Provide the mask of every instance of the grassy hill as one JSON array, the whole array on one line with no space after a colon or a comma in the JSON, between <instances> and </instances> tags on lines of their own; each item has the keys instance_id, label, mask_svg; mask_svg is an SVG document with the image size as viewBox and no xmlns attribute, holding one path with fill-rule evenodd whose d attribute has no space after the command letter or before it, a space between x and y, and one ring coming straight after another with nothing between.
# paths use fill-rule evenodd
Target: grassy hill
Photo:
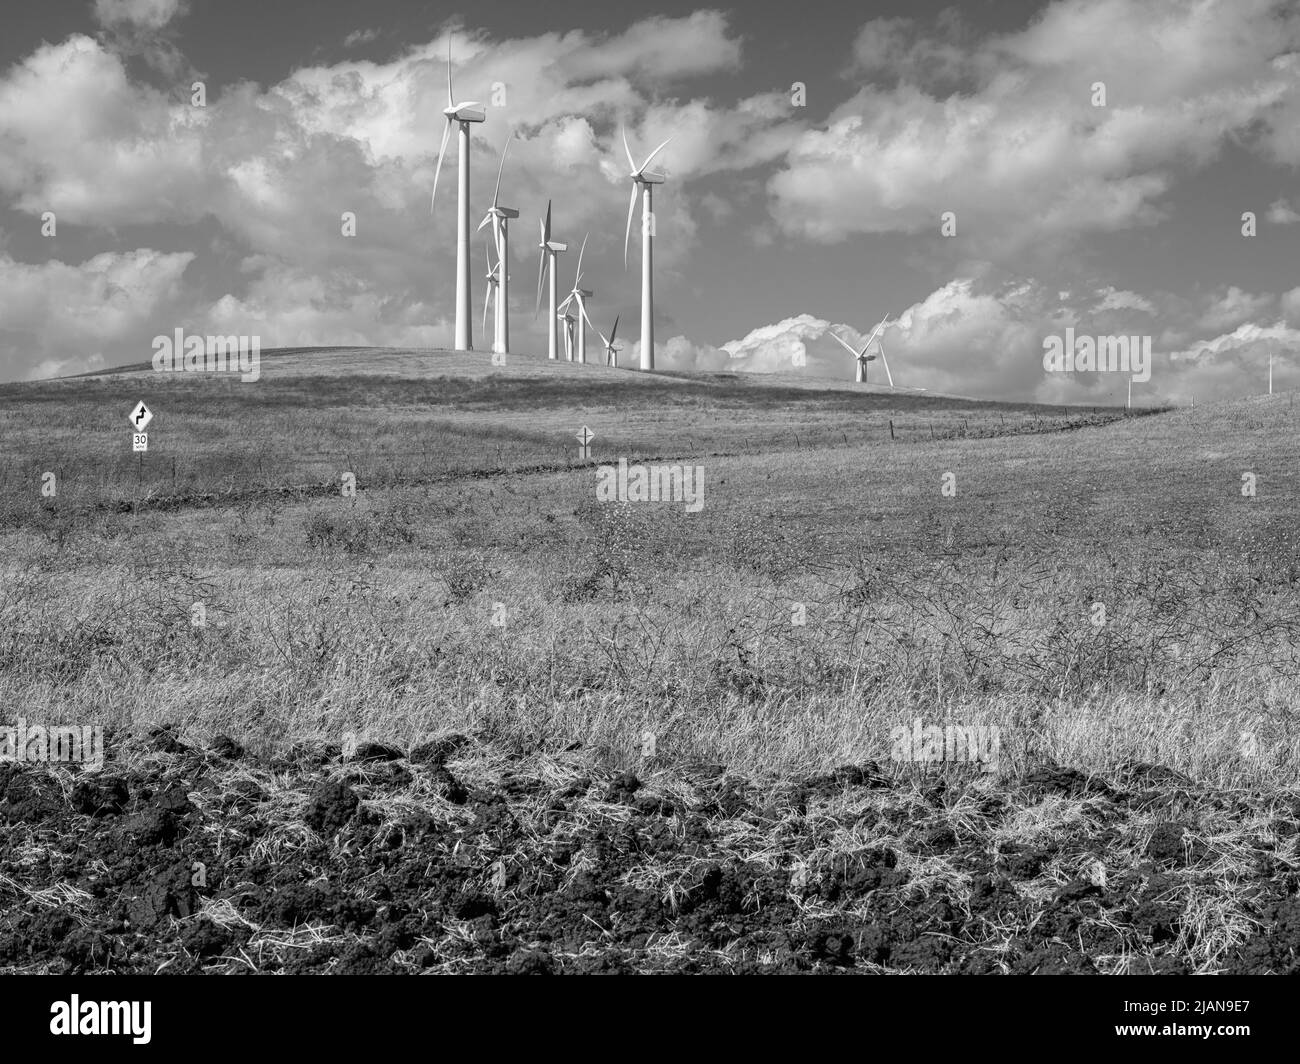
<instances>
[{"instance_id":1,"label":"grassy hill","mask_svg":"<svg viewBox=\"0 0 1300 1064\"><path fill-rule=\"evenodd\" d=\"M530 839L567 815L621 833L641 785L655 809L701 817L712 860L786 877L758 892L822 890L831 866L857 869L969 907L1009 852L1039 854L1021 870L1025 921L1069 882L1110 883L1119 901L1084 918L1094 930L1121 920L1123 934L1085 953L1118 972L1136 955L1210 972L1236 964L1295 859L1294 811L1277 812L1297 781L1299 434L1291 395L1127 417L1120 411L999 404L780 378L641 374L518 358L495 370L483 355L348 350L266 357L260 383L138 371L2 387L0 701L37 721L172 726L190 742L225 733L267 760L256 776L278 818L269 852L294 853L316 782L347 780L384 825L404 824L413 803L460 833L472 829L443 776L378 782L369 768L337 763L338 745L357 735L407 751L433 736L473 737L437 770L499 794ZM597 466L623 459L701 467L704 505L597 502ZM998 755L990 764L901 761L897 728L996 728ZM934 928L1005 970L1035 970L1057 946L1009 943L995 897L979 895L989 911L959 932L941 921ZM665 856L640 866L624 851L599 874L656 894L705 882L704 857ZM284 783L275 766L304 743L328 751L306 783ZM1182 908L1165 941L1129 910L1169 899ZM955 959L910 949L864 965L946 971ZM127 413L140 398L154 410L147 455L132 454ZM143 781L172 764L125 746L124 764ZM843 922L868 880L821 899ZM506 856L481 840L480 890ZM792 947L802 963L826 963L824 937ZM530 888L511 879L492 904L523 905ZM623 945L640 971L676 964ZM1092 789L1092 777L1144 782L1138 791ZM590 458L580 457L573 435L584 424L597 434ZM520 867L552 860L518 841ZM1177 871L1157 891L1151 861ZM572 885L576 866L559 864L555 883ZM659 930L680 929L674 901ZM1252 964L1272 971L1268 943Z\"/></svg>"},{"instance_id":2,"label":"grassy hill","mask_svg":"<svg viewBox=\"0 0 1300 1064\"><path fill-rule=\"evenodd\" d=\"M10 601L7 693L12 704L30 704L45 668L69 681L44 695L47 714L84 713L87 691L107 718L208 719L249 738L312 727L414 734L450 713L456 727L485 712L504 728L521 727L518 702L537 699L568 728L600 706L598 738L626 758L646 728L662 730L668 750L767 768L877 754L888 731L880 715L996 716L1021 747L1102 769L1117 756L1141 756L1225 781L1294 770L1295 744L1278 733L1267 754L1247 761L1231 753L1246 725L1268 732L1268 707L1291 680L1275 643L1291 632L1283 601L1293 592L1297 444L1289 396L1125 419L1120 412L998 404L760 378L658 376L518 358L499 370L478 354L345 351L270 356L256 385L206 375L126 373L4 388L3 488L6 571L22 595ZM702 466L705 504L597 505L594 466L621 458ZM1234 711L1181 746L1160 722L1171 712L1181 720L1208 691ZM139 398L154 410L148 453L132 454L127 413ZM747 715L756 704L777 715L757 744ZM223 627L190 627L189 606L200 600ZM597 435L585 461L573 434L584 424ZM1070 724L1075 708L1091 722L1086 743ZM104 690L108 674L129 680L130 695ZM1257 496L1242 496L1242 472L1256 474ZM56 474L57 496L41 496L44 472ZM801 730L812 717L826 734L813 743ZM1099 706L1117 731L1101 741ZM724 725L702 705L749 722ZM342 495L343 473L355 476L356 496ZM1058 728L1039 720L1055 704Z\"/></svg>"},{"instance_id":3,"label":"grassy hill","mask_svg":"<svg viewBox=\"0 0 1300 1064\"><path fill-rule=\"evenodd\" d=\"M585 424L596 434L592 458L758 454L827 447L880 446L888 442L1040 432L1110 421L1122 415L1115 410L981 402L792 376L723 374L659 375L510 355L507 367L495 368L485 354L339 349L266 353L258 383L240 383L234 375L155 373L147 366L35 384L0 386L5 418L4 451L6 484L55 468L65 505L94 505L221 492L234 494L336 481L341 468L355 472L370 487L411 485L441 476L509 470L567 469L578 464L575 434ZM132 454L127 414L140 399L154 412L147 455Z\"/></svg>"}]
</instances>

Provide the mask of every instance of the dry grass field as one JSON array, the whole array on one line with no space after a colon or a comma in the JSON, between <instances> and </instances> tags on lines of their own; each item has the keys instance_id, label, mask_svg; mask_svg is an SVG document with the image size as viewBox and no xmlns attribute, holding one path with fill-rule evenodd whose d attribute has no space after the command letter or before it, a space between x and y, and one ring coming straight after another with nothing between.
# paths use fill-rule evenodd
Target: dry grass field
<instances>
[{"instance_id":1,"label":"dry grass field","mask_svg":"<svg viewBox=\"0 0 1300 1064\"><path fill-rule=\"evenodd\" d=\"M1289 394L1185 410L1132 412L999 404L818 381L724 375L657 375L444 352L335 350L267 355L259 382L143 370L0 388L0 720L106 725L104 773L0 765L0 816L15 826L0 847L0 970L433 970L1287 971L1297 967L1297 728L1300 418ZM619 461L700 466L704 504L598 502L597 467ZM982 727L999 738L993 763L899 760L896 728ZM132 454L127 413L142 398L154 412L146 455ZM573 436L584 424L596 434L587 459ZM204 864L208 886L187 883L192 863Z\"/></svg>"}]
</instances>

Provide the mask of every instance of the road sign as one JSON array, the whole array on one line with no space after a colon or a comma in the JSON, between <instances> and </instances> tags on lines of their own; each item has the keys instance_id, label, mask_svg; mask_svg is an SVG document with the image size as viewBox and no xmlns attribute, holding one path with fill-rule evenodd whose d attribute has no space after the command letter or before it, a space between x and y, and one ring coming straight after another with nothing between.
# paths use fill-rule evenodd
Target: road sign
<instances>
[{"instance_id":1,"label":"road sign","mask_svg":"<svg viewBox=\"0 0 1300 1064\"><path fill-rule=\"evenodd\" d=\"M585 424L575 438L580 442L580 456L588 459L590 443L596 437Z\"/></svg>"},{"instance_id":2,"label":"road sign","mask_svg":"<svg viewBox=\"0 0 1300 1064\"><path fill-rule=\"evenodd\" d=\"M147 451L147 434L142 432L133 433L133 451L140 452Z\"/></svg>"},{"instance_id":3,"label":"road sign","mask_svg":"<svg viewBox=\"0 0 1300 1064\"><path fill-rule=\"evenodd\" d=\"M138 433L142 431L148 424L152 418L152 413L147 407L143 401L140 401L130 415L130 419L131 423Z\"/></svg>"}]
</instances>

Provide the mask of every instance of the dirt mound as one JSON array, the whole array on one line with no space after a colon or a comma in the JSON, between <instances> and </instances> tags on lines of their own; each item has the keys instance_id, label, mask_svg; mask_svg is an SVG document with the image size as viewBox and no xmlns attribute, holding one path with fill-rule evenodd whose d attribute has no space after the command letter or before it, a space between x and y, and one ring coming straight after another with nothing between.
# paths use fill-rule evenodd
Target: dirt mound
<instances>
[{"instance_id":1,"label":"dirt mound","mask_svg":"<svg viewBox=\"0 0 1300 1064\"><path fill-rule=\"evenodd\" d=\"M479 740L454 735L402 752L391 746L303 744L280 758L256 758L228 736L194 746L166 728L117 741L101 773L25 764L0 767L0 972L404 972L916 972L1040 974L1297 971L1300 945L1294 795L1255 798L1255 822L1269 825L1249 846L1225 833L1242 819L1238 805L1144 766L1138 792L1063 767L1045 767L995 791L988 778L895 779L874 764L848 766L792 784L763 786L718 771L679 773L656 762L638 772L598 772L580 750L508 756ZM1231 877L1242 911L1204 904L1211 869ZM1151 788L1177 787L1177 816L1151 812Z\"/></svg>"}]
</instances>

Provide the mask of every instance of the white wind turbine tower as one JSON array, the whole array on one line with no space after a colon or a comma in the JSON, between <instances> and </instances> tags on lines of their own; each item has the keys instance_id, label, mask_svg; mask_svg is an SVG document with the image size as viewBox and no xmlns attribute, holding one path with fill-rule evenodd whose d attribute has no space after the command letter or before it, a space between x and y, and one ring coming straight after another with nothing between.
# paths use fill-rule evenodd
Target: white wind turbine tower
<instances>
[{"instance_id":1,"label":"white wind turbine tower","mask_svg":"<svg viewBox=\"0 0 1300 1064\"><path fill-rule=\"evenodd\" d=\"M594 291L582 289L580 285L582 274L582 262L588 235L584 235L584 240L581 247L573 289L558 308L565 313L566 326L571 336L574 320L569 316L568 309L571 303L576 303L579 312L577 320L577 362L586 364L586 326L589 320L584 301L594 295ZM569 357L573 361L571 351Z\"/></svg>"},{"instance_id":2,"label":"white wind turbine tower","mask_svg":"<svg viewBox=\"0 0 1300 1064\"><path fill-rule=\"evenodd\" d=\"M485 121L485 115L477 102L456 103L453 96L451 72L451 41L449 36L448 48L447 83L448 106L443 111L447 121L440 146L431 200L431 214L435 203L438 181L448 139L453 123L458 126L459 172L458 197L455 350L472 350L471 320L470 255L470 124Z\"/></svg>"},{"instance_id":3,"label":"white wind turbine tower","mask_svg":"<svg viewBox=\"0 0 1300 1064\"><path fill-rule=\"evenodd\" d=\"M617 369L617 356L623 345L615 344L615 340L619 319L617 314L608 337L596 330L600 336L606 352L606 365Z\"/></svg>"},{"instance_id":4,"label":"white wind turbine tower","mask_svg":"<svg viewBox=\"0 0 1300 1064\"><path fill-rule=\"evenodd\" d=\"M894 387L883 346L883 341L876 340L888 321L888 314L871 333L868 339L861 349L856 350L838 335L832 331L830 335L855 357L857 364L856 383L867 383L867 363L875 360L876 356L865 354L873 342L878 342L880 357L885 367L890 389Z\"/></svg>"},{"instance_id":5,"label":"white wind turbine tower","mask_svg":"<svg viewBox=\"0 0 1300 1064\"><path fill-rule=\"evenodd\" d=\"M514 136L513 130L505 143L499 168L491 206L478 227L480 231L491 221L497 249L498 277L494 321L494 352L505 354L509 352L509 221L520 217L517 209L500 206L498 200L503 167L510 143Z\"/></svg>"},{"instance_id":6,"label":"white wind turbine tower","mask_svg":"<svg viewBox=\"0 0 1300 1064\"><path fill-rule=\"evenodd\" d=\"M548 278L549 301L548 330L548 360L557 360L557 306L556 255L567 250L567 244L551 240L551 202L548 203L545 220L539 223L541 234L537 298L535 316L540 307L542 283L544 273Z\"/></svg>"},{"instance_id":7,"label":"white wind turbine tower","mask_svg":"<svg viewBox=\"0 0 1300 1064\"><path fill-rule=\"evenodd\" d=\"M667 139L648 155L640 167L636 166L628 144L624 127L622 134L626 154L631 171L629 176L633 182L625 236L625 266L626 270L630 228L638 193L643 192L642 234L643 240L642 263L641 347L640 369L654 371L653 292L653 248L654 224L652 190L654 185L665 182L665 174L645 170L652 160L672 138Z\"/></svg>"}]
</instances>

